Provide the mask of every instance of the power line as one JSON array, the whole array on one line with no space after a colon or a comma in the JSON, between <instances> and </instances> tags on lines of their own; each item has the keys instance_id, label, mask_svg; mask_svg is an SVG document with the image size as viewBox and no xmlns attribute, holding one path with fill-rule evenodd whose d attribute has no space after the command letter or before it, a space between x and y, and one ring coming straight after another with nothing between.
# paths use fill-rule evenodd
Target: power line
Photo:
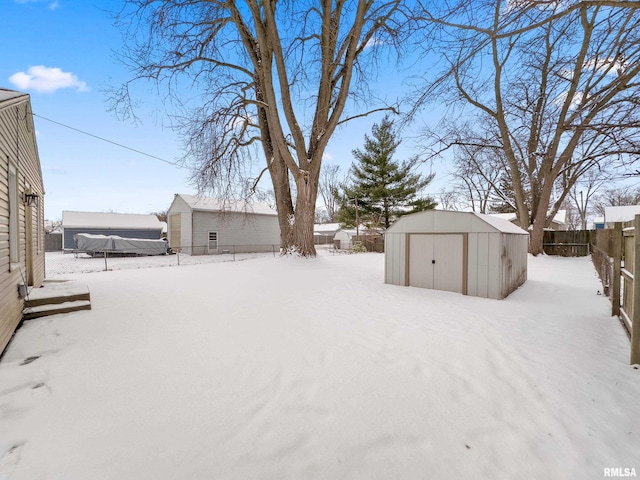
<instances>
[{"instance_id":1,"label":"power line","mask_svg":"<svg viewBox=\"0 0 640 480\"><path fill-rule=\"evenodd\" d=\"M30 112L33 116L69 129L94 138L117 146L134 152L168 164L177 168L186 168L184 165L161 158L119 143L82 130L65 124L39 115L33 112Z\"/></svg>"}]
</instances>

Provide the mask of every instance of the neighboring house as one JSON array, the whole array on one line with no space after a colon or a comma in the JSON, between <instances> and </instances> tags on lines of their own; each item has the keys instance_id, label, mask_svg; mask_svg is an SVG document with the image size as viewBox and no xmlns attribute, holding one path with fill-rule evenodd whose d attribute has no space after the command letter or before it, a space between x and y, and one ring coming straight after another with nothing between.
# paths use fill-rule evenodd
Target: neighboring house
<instances>
[{"instance_id":1,"label":"neighboring house","mask_svg":"<svg viewBox=\"0 0 640 480\"><path fill-rule=\"evenodd\" d=\"M22 318L25 297L30 287L41 287L45 274L44 247L44 189L29 95L11 90L0 89L0 305L0 355L5 348Z\"/></svg>"},{"instance_id":2,"label":"neighboring house","mask_svg":"<svg viewBox=\"0 0 640 480\"><path fill-rule=\"evenodd\" d=\"M148 239L153 240L162 238L162 224L155 215L90 212L63 211L62 216L63 246L64 250L74 250L78 248L77 239L73 237L79 233L94 235L115 235L125 238Z\"/></svg>"},{"instance_id":3,"label":"neighboring house","mask_svg":"<svg viewBox=\"0 0 640 480\"><path fill-rule=\"evenodd\" d=\"M314 244L319 245L329 244L333 244L335 234L340 228L340 223L329 223L327 224L314 224Z\"/></svg>"},{"instance_id":4,"label":"neighboring house","mask_svg":"<svg viewBox=\"0 0 640 480\"><path fill-rule=\"evenodd\" d=\"M566 219L566 210L559 210L554 217L549 227L545 228L545 230L553 230L557 231L562 230L567 230ZM490 216L506 220L518 226L518 222L516 213L501 213L499 214L489 214Z\"/></svg>"},{"instance_id":5,"label":"neighboring house","mask_svg":"<svg viewBox=\"0 0 640 480\"><path fill-rule=\"evenodd\" d=\"M52 222L48 220L44 220L45 234L45 251L48 252L58 251L62 251L62 229L61 225L57 222Z\"/></svg>"},{"instance_id":6,"label":"neighboring house","mask_svg":"<svg viewBox=\"0 0 640 480\"><path fill-rule=\"evenodd\" d=\"M468 295L502 300L527 280L527 270L529 233L506 220L472 212L459 212L436 210L430 210L402 217L385 232L385 283L457 292Z\"/></svg>"},{"instance_id":7,"label":"neighboring house","mask_svg":"<svg viewBox=\"0 0 640 480\"><path fill-rule=\"evenodd\" d=\"M634 220L635 216L640 214L640 205L635 205L631 206L613 206L605 207L604 224L604 228L613 229L616 222L626 222Z\"/></svg>"},{"instance_id":8,"label":"neighboring house","mask_svg":"<svg viewBox=\"0 0 640 480\"><path fill-rule=\"evenodd\" d=\"M601 217L595 217L593 221L593 229L597 229L596 230L605 228L605 221L603 216Z\"/></svg>"},{"instance_id":9,"label":"neighboring house","mask_svg":"<svg viewBox=\"0 0 640 480\"><path fill-rule=\"evenodd\" d=\"M280 228L276 211L265 204L248 204L222 201L210 198L181 194L176 194L167 214L169 247L175 252L180 251L190 255L201 255L227 253L263 252L280 251Z\"/></svg>"}]
</instances>

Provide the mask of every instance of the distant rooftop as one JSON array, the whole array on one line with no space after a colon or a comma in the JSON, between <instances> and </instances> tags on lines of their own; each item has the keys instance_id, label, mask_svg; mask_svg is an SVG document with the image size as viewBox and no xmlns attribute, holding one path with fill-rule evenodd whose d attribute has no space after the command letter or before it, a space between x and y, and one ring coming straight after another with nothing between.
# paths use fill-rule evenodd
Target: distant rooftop
<instances>
[{"instance_id":1,"label":"distant rooftop","mask_svg":"<svg viewBox=\"0 0 640 480\"><path fill-rule=\"evenodd\" d=\"M640 205L633 205L631 206L613 206L605 207L605 213L604 220L608 223L619 222L623 222L630 221L634 219L635 215L640 214Z\"/></svg>"},{"instance_id":2,"label":"distant rooftop","mask_svg":"<svg viewBox=\"0 0 640 480\"><path fill-rule=\"evenodd\" d=\"M132 214L114 213L92 212L62 211L62 224L63 228L127 228L152 229L162 230L162 224L155 215L143 214Z\"/></svg>"}]
</instances>

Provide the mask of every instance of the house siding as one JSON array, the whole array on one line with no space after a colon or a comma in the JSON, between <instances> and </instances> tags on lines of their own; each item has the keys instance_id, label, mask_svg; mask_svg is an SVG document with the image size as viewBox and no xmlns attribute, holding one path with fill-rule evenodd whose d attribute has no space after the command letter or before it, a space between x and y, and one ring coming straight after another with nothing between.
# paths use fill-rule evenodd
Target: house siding
<instances>
[{"instance_id":1,"label":"house siding","mask_svg":"<svg viewBox=\"0 0 640 480\"><path fill-rule=\"evenodd\" d=\"M4 350L21 319L24 302L18 295L18 285L25 283L38 288L45 278L44 249L44 191L32 117L29 96L19 94L15 97L0 102L0 353ZM18 262L10 263L9 190L9 164L15 165L17 174ZM36 193L39 197L39 206L27 207L21 199L25 193ZM26 232L29 227L32 233ZM31 220L28 225L27 218Z\"/></svg>"},{"instance_id":2,"label":"house siding","mask_svg":"<svg viewBox=\"0 0 640 480\"><path fill-rule=\"evenodd\" d=\"M225 251L238 253L249 252L269 252L279 248L280 240L280 231L276 216L255 214L234 213L222 213L199 211L193 211L193 240L192 247L194 255L208 254L208 232L213 231L218 232L218 253Z\"/></svg>"}]
</instances>

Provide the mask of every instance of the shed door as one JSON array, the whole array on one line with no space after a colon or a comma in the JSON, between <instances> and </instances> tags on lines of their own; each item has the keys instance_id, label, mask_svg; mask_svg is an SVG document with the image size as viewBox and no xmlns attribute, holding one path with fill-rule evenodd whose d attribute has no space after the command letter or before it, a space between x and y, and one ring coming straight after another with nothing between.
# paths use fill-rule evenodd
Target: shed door
<instances>
[{"instance_id":1,"label":"shed door","mask_svg":"<svg viewBox=\"0 0 640 480\"><path fill-rule=\"evenodd\" d=\"M462 294L463 274L463 236L458 234L432 235L425 235L415 234L410 236L409 267L409 282L410 286L457 292Z\"/></svg>"},{"instance_id":2,"label":"shed door","mask_svg":"<svg viewBox=\"0 0 640 480\"><path fill-rule=\"evenodd\" d=\"M172 214L169 219L169 227L170 247L176 251L182 247L181 242L181 214Z\"/></svg>"}]
</instances>

